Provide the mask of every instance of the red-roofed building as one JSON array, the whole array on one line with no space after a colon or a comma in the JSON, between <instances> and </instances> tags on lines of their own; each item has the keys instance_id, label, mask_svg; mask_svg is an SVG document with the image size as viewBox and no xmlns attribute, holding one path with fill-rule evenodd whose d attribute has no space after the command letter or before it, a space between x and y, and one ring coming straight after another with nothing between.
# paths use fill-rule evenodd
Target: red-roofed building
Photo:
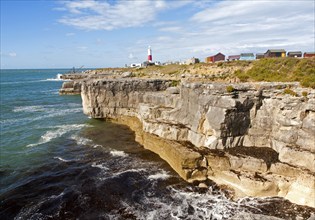
<instances>
[{"instance_id":1,"label":"red-roofed building","mask_svg":"<svg viewBox=\"0 0 315 220\"><path fill-rule=\"evenodd\" d=\"M225 55L221 53L218 53L218 54L208 57L205 58L205 62L207 63L211 63L211 62L213 63L219 61L224 61L225 59Z\"/></svg>"},{"instance_id":2,"label":"red-roofed building","mask_svg":"<svg viewBox=\"0 0 315 220\"><path fill-rule=\"evenodd\" d=\"M305 52L303 57L306 58L315 57L315 52Z\"/></svg>"}]
</instances>

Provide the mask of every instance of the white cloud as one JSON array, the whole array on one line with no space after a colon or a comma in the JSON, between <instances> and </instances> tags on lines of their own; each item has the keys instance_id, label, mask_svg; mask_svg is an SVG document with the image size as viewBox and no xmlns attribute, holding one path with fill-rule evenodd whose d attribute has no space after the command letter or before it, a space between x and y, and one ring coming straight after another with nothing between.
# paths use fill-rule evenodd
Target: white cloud
<instances>
[{"instance_id":1,"label":"white cloud","mask_svg":"<svg viewBox=\"0 0 315 220\"><path fill-rule=\"evenodd\" d=\"M138 59L136 56L135 57L133 53L130 53L129 55L129 59L136 60Z\"/></svg>"},{"instance_id":2,"label":"white cloud","mask_svg":"<svg viewBox=\"0 0 315 220\"><path fill-rule=\"evenodd\" d=\"M68 37L73 36L76 34L74 33L66 33L67 38Z\"/></svg>"},{"instance_id":3,"label":"white cloud","mask_svg":"<svg viewBox=\"0 0 315 220\"><path fill-rule=\"evenodd\" d=\"M121 28L134 27L138 27L150 22L154 21L158 12L169 8L169 5L163 0L152 1L148 0L134 1L118 1L113 4L109 4L108 2L92 0L82 1L75 0L77 1L67 1L63 2L64 9L70 14L58 20L59 22L68 25L81 29L88 30L111 30ZM179 7L180 5L173 4L172 7Z\"/></svg>"},{"instance_id":4,"label":"white cloud","mask_svg":"<svg viewBox=\"0 0 315 220\"><path fill-rule=\"evenodd\" d=\"M314 25L315 21L314 17L315 1L219 1L206 4L203 4L208 7L197 7L198 11L187 20L179 21L163 21L158 27L161 35L154 38L146 39L139 39L134 48L128 48L137 51L135 47L143 48L147 45L151 45L154 52L154 57L161 61L169 59L178 60L188 58L193 56L202 58L220 51L227 55L232 54L237 54L243 52L252 52L256 53L263 52L271 48L283 48L287 50L291 50L314 51Z\"/></svg>"},{"instance_id":5,"label":"white cloud","mask_svg":"<svg viewBox=\"0 0 315 220\"><path fill-rule=\"evenodd\" d=\"M100 45L103 43L103 40L99 38L97 38L95 42L95 44Z\"/></svg>"},{"instance_id":6,"label":"white cloud","mask_svg":"<svg viewBox=\"0 0 315 220\"><path fill-rule=\"evenodd\" d=\"M156 38L158 39L156 40L163 42L171 41L173 39L171 37L167 36L160 36Z\"/></svg>"},{"instance_id":7,"label":"white cloud","mask_svg":"<svg viewBox=\"0 0 315 220\"><path fill-rule=\"evenodd\" d=\"M10 52L8 55L11 57L16 57L17 56L16 52Z\"/></svg>"},{"instance_id":8,"label":"white cloud","mask_svg":"<svg viewBox=\"0 0 315 220\"><path fill-rule=\"evenodd\" d=\"M168 32L172 32L179 33L177 32L182 31L183 28L179 26L171 26L169 27L163 27L159 29L159 31Z\"/></svg>"},{"instance_id":9,"label":"white cloud","mask_svg":"<svg viewBox=\"0 0 315 220\"><path fill-rule=\"evenodd\" d=\"M17 53L12 51L13 52L6 53L8 52L0 52L0 55L3 57L16 57L17 55Z\"/></svg>"},{"instance_id":10,"label":"white cloud","mask_svg":"<svg viewBox=\"0 0 315 220\"><path fill-rule=\"evenodd\" d=\"M88 47L86 46L78 46L77 49L83 51L88 49Z\"/></svg>"},{"instance_id":11,"label":"white cloud","mask_svg":"<svg viewBox=\"0 0 315 220\"><path fill-rule=\"evenodd\" d=\"M258 0L254 1L242 0L234 1L230 0L212 1L169 1L165 0L157 1L142 0L134 1L127 1L121 0L108 2L92 0L88 1L76 1L65 1L62 6L68 15L63 17L58 21L64 24L85 30L111 30L132 27L141 27L147 25L151 28L155 28L155 32L148 31L149 36L140 37L129 43L126 37L125 47L120 51L126 59L146 59L146 49L148 45L152 46L154 58L161 61L186 59L193 56L201 58L221 51L227 55L245 52L264 52L270 48L282 48L289 50L315 51L314 45L315 1L292 1L286 0L268 1ZM175 16L179 11L183 10L183 16ZM189 4L189 6L174 10L173 9ZM159 14L167 15L159 20ZM171 12L176 14L169 14L167 10ZM114 39L112 45L116 45Z\"/></svg>"}]
</instances>

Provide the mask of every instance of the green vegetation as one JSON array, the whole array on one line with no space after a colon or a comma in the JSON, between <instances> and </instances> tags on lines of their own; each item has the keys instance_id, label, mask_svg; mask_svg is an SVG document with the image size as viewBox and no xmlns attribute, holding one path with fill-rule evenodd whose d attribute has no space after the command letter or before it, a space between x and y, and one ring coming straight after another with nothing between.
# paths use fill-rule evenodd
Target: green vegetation
<instances>
[{"instance_id":1,"label":"green vegetation","mask_svg":"<svg viewBox=\"0 0 315 220\"><path fill-rule=\"evenodd\" d=\"M230 85L226 87L226 91L229 93L233 93L231 92L235 91L234 87Z\"/></svg>"},{"instance_id":2,"label":"green vegetation","mask_svg":"<svg viewBox=\"0 0 315 220\"><path fill-rule=\"evenodd\" d=\"M150 77L151 75L176 78L180 78L182 74L191 74L195 80L201 79L194 76L201 75L204 81L225 81L228 79L235 79L236 76L241 82L263 81L272 82L291 82L296 81L300 82L302 86L307 87L315 88L315 58L302 59L285 57L287 58L265 58L253 61L235 61L211 63L199 63L192 65L185 65L173 64L162 66L152 66L137 68L109 68L99 69L96 71L107 71L115 74L120 72L131 71L135 77Z\"/></svg>"},{"instance_id":3,"label":"green vegetation","mask_svg":"<svg viewBox=\"0 0 315 220\"><path fill-rule=\"evenodd\" d=\"M284 89L283 93L286 94L292 95L293 96L297 96L297 93L290 89L291 88L288 88Z\"/></svg>"},{"instance_id":4,"label":"green vegetation","mask_svg":"<svg viewBox=\"0 0 315 220\"><path fill-rule=\"evenodd\" d=\"M252 68L246 71L238 70L234 72L234 75L238 77L242 82L249 81L266 81L270 82L274 81L279 82L286 82L299 81L303 87L308 87L315 88L315 59L307 59L285 58L268 58L266 59L261 59L254 62Z\"/></svg>"},{"instance_id":5,"label":"green vegetation","mask_svg":"<svg viewBox=\"0 0 315 220\"><path fill-rule=\"evenodd\" d=\"M303 97L307 97L308 93L307 91L303 91L302 94Z\"/></svg>"},{"instance_id":6,"label":"green vegetation","mask_svg":"<svg viewBox=\"0 0 315 220\"><path fill-rule=\"evenodd\" d=\"M172 80L171 85L173 87L175 87L179 85L180 83L180 81L178 80Z\"/></svg>"}]
</instances>

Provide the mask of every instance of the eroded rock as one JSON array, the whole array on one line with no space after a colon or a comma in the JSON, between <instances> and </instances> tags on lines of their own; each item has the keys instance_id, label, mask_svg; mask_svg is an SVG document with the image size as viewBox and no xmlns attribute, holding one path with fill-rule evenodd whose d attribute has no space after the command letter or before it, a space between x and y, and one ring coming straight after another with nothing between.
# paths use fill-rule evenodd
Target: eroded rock
<instances>
[{"instance_id":1,"label":"eroded rock","mask_svg":"<svg viewBox=\"0 0 315 220\"><path fill-rule=\"evenodd\" d=\"M160 155L181 177L190 182L210 179L220 184L226 185L235 190L235 197L246 196L282 196L296 203L315 207L314 174L315 170L314 145L315 130L314 89L309 92L308 99L283 95L282 90L287 86L279 87L282 83L234 84L235 93L226 93L227 84L219 83L208 84L183 82L179 88L173 88L171 80L135 79L114 79L82 81L81 93L84 113L95 118L107 118L116 120L131 127L136 132L136 140L146 148ZM298 85L292 84L294 89Z\"/></svg>"}]
</instances>

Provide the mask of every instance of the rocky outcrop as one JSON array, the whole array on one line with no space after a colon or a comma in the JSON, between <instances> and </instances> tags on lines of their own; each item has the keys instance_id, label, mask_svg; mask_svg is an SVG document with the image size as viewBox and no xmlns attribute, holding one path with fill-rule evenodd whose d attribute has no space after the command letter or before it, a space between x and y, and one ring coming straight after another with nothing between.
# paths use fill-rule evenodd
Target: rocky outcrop
<instances>
[{"instance_id":1,"label":"rocky outcrop","mask_svg":"<svg viewBox=\"0 0 315 220\"><path fill-rule=\"evenodd\" d=\"M315 105L314 90L308 90L307 97L301 95L302 89L296 84L271 83L241 84L232 85L234 92L227 92L227 84L214 83L196 83L182 82L180 87L171 87L175 83L170 80L136 79L100 79L82 81L81 93L84 113L95 118L109 118L128 125L135 131L137 141L147 148L158 154L164 159L186 180L192 182L200 182L209 179L234 190L235 197L250 196L282 196L296 203L315 207L315 138ZM283 94L283 88L289 86L298 93L297 97Z\"/></svg>"},{"instance_id":2,"label":"rocky outcrop","mask_svg":"<svg viewBox=\"0 0 315 220\"><path fill-rule=\"evenodd\" d=\"M105 72L97 73L97 71L93 70L88 70L82 73L74 73L64 74L59 77L63 80L67 80L62 84L62 86L59 90L59 94L62 95L76 95L81 94L81 86L82 82L86 80L99 79L105 79L109 77L113 78L112 73L110 72Z\"/></svg>"},{"instance_id":3,"label":"rocky outcrop","mask_svg":"<svg viewBox=\"0 0 315 220\"><path fill-rule=\"evenodd\" d=\"M62 95L76 95L81 94L81 80L77 80L73 81L67 81L63 83L61 89L59 89L59 94Z\"/></svg>"}]
</instances>

